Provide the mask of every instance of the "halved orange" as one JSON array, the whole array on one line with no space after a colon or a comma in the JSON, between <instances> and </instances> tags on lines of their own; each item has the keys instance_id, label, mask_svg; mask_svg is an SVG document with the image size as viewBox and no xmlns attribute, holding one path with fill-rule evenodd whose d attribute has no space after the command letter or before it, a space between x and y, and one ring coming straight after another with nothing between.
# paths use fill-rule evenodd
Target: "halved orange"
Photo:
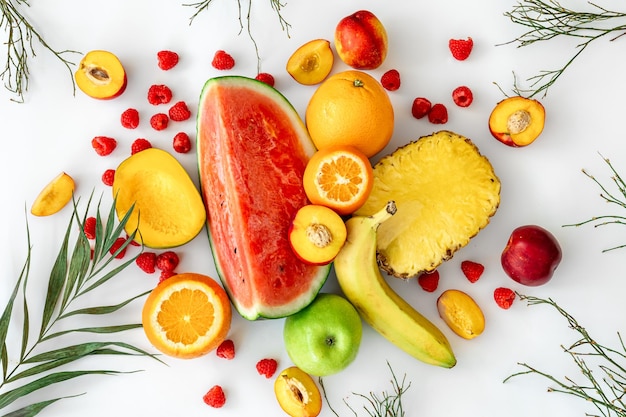
<instances>
[{"instance_id":1,"label":"halved orange","mask_svg":"<svg viewBox=\"0 0 626 417\"><path fill-rule=\"evenodd\" d=\"M43 188L34 201L31 207L31 213L36 216L47 216L56 213L68 204L72 197L75 187L75 183L72 177L65 172L61 172Z\"/></svg>"},{"instance_id":2,"label":"halved orange","mask_svg":"<svg viewBox=\"0 0 626 417\"><path fill-rule=\"evenodd\" d=\"M348 215L360 208L366 201L373 187L373 171L371 163L366 155L354 147L342 145L329 147L318 150L311 158L307 164L303 178L303 184L305 192L311 203L325 206L330 208L342 215Z\"/></svg>"},{"instance_id":3,"label":"halved orange","mask_svg":"<svg viewBox=\"0 0 626 417\"><path fill-rule=\"evenodd\" d=\"M232 314L229 298L223 288L213 279L205 275L193 273L182 273L169 278L163 281L154 288L145 301L142 313L142 321L145 334L154 347L165 354L177 358L188 359L198 357L208 353L216 348L226 337L230 329Z\"/></svg>"}]
</instances>

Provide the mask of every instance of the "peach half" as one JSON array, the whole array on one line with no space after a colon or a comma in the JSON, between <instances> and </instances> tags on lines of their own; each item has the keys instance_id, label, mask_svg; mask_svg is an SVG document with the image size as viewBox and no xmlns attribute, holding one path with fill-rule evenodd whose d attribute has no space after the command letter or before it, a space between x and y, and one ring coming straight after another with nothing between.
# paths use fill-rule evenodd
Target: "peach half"
<instances>
[{"instance_id":1,"label":"peach half","mask_svg":"<svg viewBox=\"0 0 626 417\"><path fill-rule=\"evenodd\" d=\"M117 56L110 52L101 50L94 50L87 53L82 59L75 74L76 83L80 90L90 97L98 99L111 99L119 96L125 91L127 83L127 77L125 69Z\"/></svg>"},{"instance_id":2,"label":"peach half","mask_svg":"<svg viewBox=\"0 0 626 417\"><path fill-rule=\"evenodd\" d=\"M328 40L322 39L316 39L306 43L301 46L292 54L287 63L286 68L287 72L299 83L305 85L312 85L320 83L327 77L331 70L334 62L334 55Z\"/></svg>"},{"instance_id":3,"label":"peach half","mask_svg":"<svg viewBox=\"0 0 626 417\"><path fill-rule=\"evenodd\" d=\"M500 101L491 112L488 123L490 132L496 139L505 144L512 147L521 147L529 145L542 133L545 122L545 110L542 104L536 100L519 96L513 96Z\"/></svg>"},{"instance_id":4,"label":"peach half","mask_svg":"<svg viewBox=\"0 0 626 417\"><path fill-rule=\"evenodd\" d=\"M312 204L308 204L298 210L289 228L289 242L296 256L305 263L316 265L325 265L332 262L345 243L347 232L345 224L341 216L331 209L325 206Z\"/></svg>"},{"instance_id":5,"label":"peach half","mask_svg":"<svg viewBox=\"0 0 626 417\"><path fill-rule=\"evenodd\" d=\"M322 405L322 400L320 392L312 377L297 367L293 366L282 371L275 380L274 389L277 400L282 409L291 417L315 417L320 414Z\"/></svg>"}]
</instances>

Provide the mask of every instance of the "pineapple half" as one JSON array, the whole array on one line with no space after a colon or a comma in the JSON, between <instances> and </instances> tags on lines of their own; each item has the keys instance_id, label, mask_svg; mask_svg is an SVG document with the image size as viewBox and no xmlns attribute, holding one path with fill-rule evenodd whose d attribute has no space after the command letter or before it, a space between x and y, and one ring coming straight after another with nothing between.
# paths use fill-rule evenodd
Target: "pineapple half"
<instances>
[{"instance_id":1,"label":"pineapple half","mask_svg":"<svg viewBox=\"0 0 626 417\"><path fill-rule=\"evenodd\" d=\"M388 200L396 200L397 213L380 226L377 233L378 265L388 273L399 278L408 278L434 270L444 261L451 258L456 251L468 244L471 238L487 225L499 206L501 183L488 160L469 139L449 131L440 131L419 139L399 148L391 154L382 158L374 167L374 187L366 203L357 211L356 215L370 215L384 207Z\"/></svg>"}]
</instances>

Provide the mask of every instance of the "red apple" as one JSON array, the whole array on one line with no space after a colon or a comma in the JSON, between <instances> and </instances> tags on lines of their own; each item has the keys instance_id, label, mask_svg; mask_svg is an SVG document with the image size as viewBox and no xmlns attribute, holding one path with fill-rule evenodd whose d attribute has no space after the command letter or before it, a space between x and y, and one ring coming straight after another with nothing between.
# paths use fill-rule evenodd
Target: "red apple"
<instances>
[{"instance_id":1,"label":"red apple","mask_svg":"<svg viewBox=\"0 0 626 417\"><path fill-rule=\"evenodd\" d=\"M518 283L529 286L538 286L547 283L552 277L555 270L561 261L562 255L561 248L557 240L550 232L539 226L533 225L526 225L517 228L513 231L501 255L501 264L506 274Z\"/></svg>"},{"instance_id":2,"label":"red apple","mask_svg":"<svg viewBox=\"0 0 626 417\"><path fill-rule=\"evenodd\" d=\"M335 47L340 58L344 62L348 65L356 69L371 70L379 67L384 61L386 57L388 49L387 33L384 27L378 18L372 12L365 10L361 10L341 19L338 24L335 31Z\"/></svg>"}]
</instances>

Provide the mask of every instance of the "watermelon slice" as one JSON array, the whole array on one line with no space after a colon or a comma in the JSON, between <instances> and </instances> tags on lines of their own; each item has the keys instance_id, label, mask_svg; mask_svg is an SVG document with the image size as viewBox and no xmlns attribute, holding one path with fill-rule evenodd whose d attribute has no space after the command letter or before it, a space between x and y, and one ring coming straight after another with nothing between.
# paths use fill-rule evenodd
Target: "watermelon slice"
<instances>
[{"instance_id":1,"label":"watermelon slice","mask_svg":"<svg viewBox=\"0 0 626 417\"><path fill-rule=\"evenodd\" d=\"M308 203L302 184L302 177L307 162L314 152L315 148L299 115L285 97L267 84L248 78L236 76L225 76L208 80L201 93L197 124L197 145L200 185L207 212L208 233L217 272L235 308L245 319L275 318L288 316L306 307L315 297L325 282L331 266L315 266L306 264L299 260L291 249L288 239L289 224L299 208Z\"/></svg>"}]
</instances>

